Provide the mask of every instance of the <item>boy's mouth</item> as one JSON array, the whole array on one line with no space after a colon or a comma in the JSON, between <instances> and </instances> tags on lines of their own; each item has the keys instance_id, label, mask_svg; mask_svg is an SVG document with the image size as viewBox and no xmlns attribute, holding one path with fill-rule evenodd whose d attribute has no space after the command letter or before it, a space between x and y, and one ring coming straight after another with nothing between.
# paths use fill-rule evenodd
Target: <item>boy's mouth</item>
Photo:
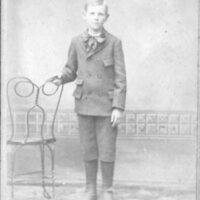
<instances>
[{"instance_id":1,"label":"boy's mouth","mask_svg":"<svg viewBox=\"0 0 200 200\"><path fill-rule=\"evenodd\" d=\"M101 24L97 22L92 23L97 26L99 26Z\"/></svg>"}]
</instances>

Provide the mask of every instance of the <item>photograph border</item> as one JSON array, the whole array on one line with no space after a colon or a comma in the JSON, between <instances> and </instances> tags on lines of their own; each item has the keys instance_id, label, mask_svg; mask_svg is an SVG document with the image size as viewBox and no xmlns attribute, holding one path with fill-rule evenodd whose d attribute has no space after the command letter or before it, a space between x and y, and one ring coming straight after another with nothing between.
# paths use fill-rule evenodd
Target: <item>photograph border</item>
<instances>
[{"instance_id":1,"label":"photograph border","mask_svg":"<svg viewBox=\"0 0 200 200\"><path fill-rule=\"evenodd\" d=\"M0 87L1 97L1 110L0 114L1 118L1 126L0 124L1 129L0 142L1 142L0 153L0 168L1 172L0 177L0 199L5 200L6 200L7 192L7 178L6 173L7 175L6 152L6 134L4 130L5 130L5 109L3 106L5 101L4 96L5 98L5 91L4 93L5 86L3 74L4 74L4 69L3 69L5 61L5 57L4 53L5 51L5 47L4 43L6 36L6 31L5 27L6 21L6 13L5 9L6 5L6 0L1 0L0 3L0 13L1 17L0 26L1 30L0 35L1 39L0 43L1 53L0 63L1 67L0 72L1 78L0 76L1 89ZM197 43L198 41L197 48L197 120L196 127L197 125L196 138L196 191L196 200L200 200L200 0L198 0L198 10L197 8L198 16L198 24Z\"/></svg>"},{"instance_id":2,"label":"photograph border","mask_svg":"<svg viewBox=\"0 0 200 200\"><path fill-rule=\"evenodd\" d=\"M197 40L198 44L197 51L197 122L196 145L196 200L200 200L200 0L198 0L198 27L197 32L198 30L197 37L198 37Z\"/></svg>"}]
</instances>

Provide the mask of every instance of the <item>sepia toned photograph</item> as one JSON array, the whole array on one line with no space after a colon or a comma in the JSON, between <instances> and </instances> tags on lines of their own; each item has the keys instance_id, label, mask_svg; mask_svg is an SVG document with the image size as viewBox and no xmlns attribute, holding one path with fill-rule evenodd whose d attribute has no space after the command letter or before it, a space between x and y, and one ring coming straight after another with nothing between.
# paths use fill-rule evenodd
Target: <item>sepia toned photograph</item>
<instances>
[{"instance_id":1,"label":"sepia toned photograph","mask_svg":"<svg viewBox=\"0 0 200 200\"><path fill-rule=\"evenodd\" d=\"M1 5L1 200L43 200L47 199L58 200L200 200L200 66L199 62L200 14L200 0L75 0L2 0Z\"/></svg>"}]
</instances>

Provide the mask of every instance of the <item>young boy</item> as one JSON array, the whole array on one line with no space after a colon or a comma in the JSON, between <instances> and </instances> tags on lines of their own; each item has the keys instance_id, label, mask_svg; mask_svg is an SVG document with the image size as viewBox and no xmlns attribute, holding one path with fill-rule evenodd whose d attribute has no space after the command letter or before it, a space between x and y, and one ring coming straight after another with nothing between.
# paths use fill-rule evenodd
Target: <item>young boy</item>
<instances>
[{"instance_id":1,"label":"young boy","mask_svg":"<svg viewBox=\"0 0 200 200\"><path fill-rule=\"evenodd\" d=\"M85 3L84 18L87 23L87 30L77 37L73 38L69 50L67 63L64 68L61 75L54 78L54 83L57 85L64 84L76 80L76 88L73 94L75 98L75 110L78 115L78 119L80 132L80 139L85 167L86 181L86 187L87 191L84 200L97 200L96 178L97 179L98 160L100 159L103 185L103 200L113 200L113 189L112 191L115 158L117 131L117 125L124 111L126 94L126 77L123 52L122 50L121 41L106 31L103 26L109 16L108 11L108 7L103 0L90 0Z\"/></svg>"}]
</instances>

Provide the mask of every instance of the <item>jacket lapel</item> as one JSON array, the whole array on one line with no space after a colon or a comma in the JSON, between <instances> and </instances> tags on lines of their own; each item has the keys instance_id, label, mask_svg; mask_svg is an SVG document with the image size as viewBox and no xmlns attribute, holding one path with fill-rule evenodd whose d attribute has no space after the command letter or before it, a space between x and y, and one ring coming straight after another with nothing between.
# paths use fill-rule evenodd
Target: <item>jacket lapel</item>
<instances>
[{"instance_id":1,"label":"jacket lapel","mask_svg":"<svg viewBox=\"0 0 200 200\"><path fill-rule=\"evenodd\" d=\"M85 46L82 36L79 37L80 43L79 41L82 51L84 52L85 56L87 56L87 52Z\"/></svg>"}]
</instances>

